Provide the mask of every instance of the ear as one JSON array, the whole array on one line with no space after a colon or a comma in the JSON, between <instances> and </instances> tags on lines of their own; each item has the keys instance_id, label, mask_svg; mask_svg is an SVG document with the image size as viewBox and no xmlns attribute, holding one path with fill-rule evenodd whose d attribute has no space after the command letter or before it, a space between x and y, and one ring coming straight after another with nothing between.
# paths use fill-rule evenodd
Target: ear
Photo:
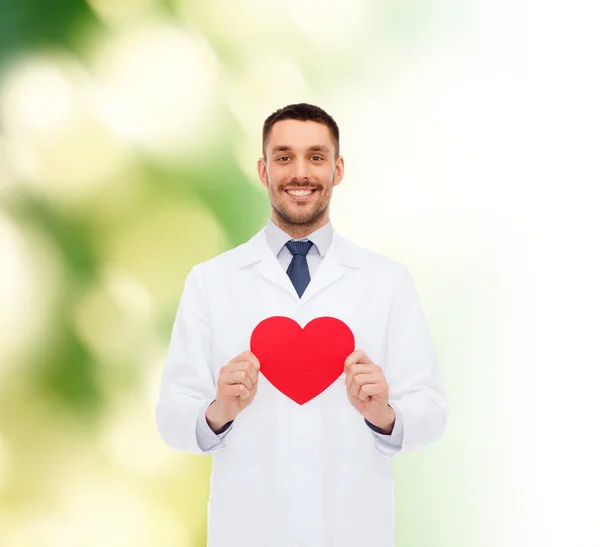
<instances>
[{"instance_id":1,"label":"ear","mask_svg":"<svg viewBox=\"0 0 600 547\"><path fill-rule=\"evenodd\" d=\"M344 160L343 156L339 156L337 160L336 161L334 179L334 183L333 181L334 186L336 186L342 181L344 174Z\"/></svg>"},{"instance_id":2,"label":"ear","mask_svg":"<svg viewBox=\"0 0 600 547\"><path fill-rule=\"evenodd\" d=\"M258 177L259 175L260 180L263 185L264 186L268 188L268 182L266 162L264 158L260 157L258 160L257 165Z\"/></svg>"}]
</instances>

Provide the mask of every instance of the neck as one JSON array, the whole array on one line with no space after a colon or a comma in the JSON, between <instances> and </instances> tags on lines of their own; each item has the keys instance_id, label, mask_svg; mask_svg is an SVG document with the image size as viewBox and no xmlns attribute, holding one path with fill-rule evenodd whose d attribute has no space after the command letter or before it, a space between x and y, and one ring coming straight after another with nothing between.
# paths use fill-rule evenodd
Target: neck
<instances>
[{"instance_id":1,"label":"neck","mask_svg":"<svg viewBox=\"0 0 600 547\"><path fill-rule=\"evenodd\" d=\"M274 210L271 216L271 218L274 224L284 231L294 239L298 239L306 237L310 234L326 224L329 220L328 212L325 210L320 218L316 218L312 223L302 224L291 223L276 215Z\"/></svg>"}]
</instances>

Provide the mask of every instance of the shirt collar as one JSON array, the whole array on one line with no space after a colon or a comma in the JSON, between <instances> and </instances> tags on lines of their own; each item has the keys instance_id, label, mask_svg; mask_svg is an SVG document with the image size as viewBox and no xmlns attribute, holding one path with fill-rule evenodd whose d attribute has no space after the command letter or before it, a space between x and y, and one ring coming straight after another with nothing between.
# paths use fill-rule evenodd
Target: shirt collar
<instances>
[{"instance_id":1,"label":"shirt collar","mask_svg":"<svg viewBox=\"0 0 600 547\"><path fill-rule=\"evenodd\" d=\"M291 239L295 241L300 241L308 239L314 244L321 257L325 256L331 245L333 237L333 226L330 220L324 225L303 238L294 239L290 235L280 228L269 218L268 222L265 228L265 236L267 244L277 258L279 253L287 242Z\"/></svg>"}]
</instances>

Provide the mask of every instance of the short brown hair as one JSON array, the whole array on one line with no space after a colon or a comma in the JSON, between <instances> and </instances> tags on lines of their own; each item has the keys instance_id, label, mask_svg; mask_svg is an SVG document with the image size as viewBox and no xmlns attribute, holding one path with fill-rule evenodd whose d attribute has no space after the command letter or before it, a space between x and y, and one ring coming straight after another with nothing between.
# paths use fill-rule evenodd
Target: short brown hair
<instances>
[{"instance_id":1,"label":"short brown hair","mask_svg":"<svg viewBox=\"0 0 600 547\"><path fill-rule=\"evenodd\" d=\"M266 157L265 145L273 125L277 122L288 119L304 121L312 121L324 124L328 127L335 146L335 157L339 157L339 129L337 124L333 118L327 113L317 106L305 103L290 104L272 113L265 121L263 125L262 140L263 156Z\"/></svg>"}]
</instances>

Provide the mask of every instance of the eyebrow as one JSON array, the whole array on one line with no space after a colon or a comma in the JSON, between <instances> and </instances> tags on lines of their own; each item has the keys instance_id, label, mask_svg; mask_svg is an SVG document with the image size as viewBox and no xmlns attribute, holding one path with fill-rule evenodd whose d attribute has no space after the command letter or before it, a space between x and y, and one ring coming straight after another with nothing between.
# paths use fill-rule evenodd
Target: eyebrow
<instances>
[{"instance_id":1,"label":"eyebrow","mask_svg":"<svg viewBox=\"0 0 600 547\"><path fill-rule=\"evenodd\" d=\"M284 151L292 151L292 147L288 145L280 145L273 147L272 152L273 153ZM308 148L308 151L315 151L328 152L329 150L327 146L323 145L313 145Z\"/></svg>"}]
</instances>

